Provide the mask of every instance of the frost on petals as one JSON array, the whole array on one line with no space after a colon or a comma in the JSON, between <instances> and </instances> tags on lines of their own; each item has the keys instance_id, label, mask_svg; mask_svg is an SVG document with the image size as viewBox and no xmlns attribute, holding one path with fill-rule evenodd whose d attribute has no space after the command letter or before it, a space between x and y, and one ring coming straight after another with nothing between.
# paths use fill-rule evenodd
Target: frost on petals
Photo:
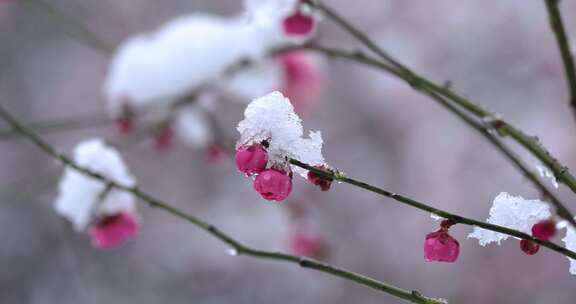
<instances>
[{"instance_id":1,"label":"frost on petals","mask_svg":"<svg viewBox=\"0 0 576 304\"><path fill-rule=\"evenodd\" d=\"M61 216L69 220L77 231L85 231L89 225L94 224L91 228L93 236L97 236L95 242L110 244L112 238L116 240L112 243L118 244L121 234L126 237L134 235L138 225L106 225L102 227L98 226L102 219L112 216L123 214L136 221L137 217L135 206L135 200L132 194L122 191L113 190L108 191L104 182L85 175L71 168L66 168L59 185L59 192L55 204L55 210ZM92 139L81 142L74 150L74 161L80 166L88 169L122 185L127 186L135 186L135 180L129 172L120 155L116 150L108 146L101 139ZM111 236L105 232L112 232ZM123 229L127 227L132 229ZM119 221L111 221L115 223ZM126 223L126 221L119 222Z\"/></svg>"},{"instance_id":2,"label":"frost on petals","mask_svg":"<svg viewBox=\"0 0 576 304\"><path fill-rule=\"evenodd\" d=\"M551 215L550 209L548 204L539 200L527 200L519 196L513 196L507 193L502 192L494 199L487 222L523 232L531 235L531 229L533 225L549 218ZM504 234L487 230L475 226L473 233L468 235L468 238L477 238L481 247L494 242L500 244L501 240L506 240L509 236Z\"/></svg>"},{"instance_id":3,"label":"frost on petals","mask_svg":"<svg viewBox=\"0 0 576 304\"><path fill-rule=\"evenodd\" d=\"M567 228L566 235L562 240L565 244L566 248L572 251L576 251L576 231L571 225L567 225L566 230ZM574 259L568 258L570 263L569 271L572 275L576 275L576 260Z\"/></svg>"},{"instance_id":4,"label":"frost on petals","mask_svg":"<svg viewBox=\"0 0 576 304\"><path fill-rule=\"evenodd\" d=\"M254 144L260 144L266 140L269 163L276 164L286 164L287 158L293 158L310 165L323 165L325 162L321 151L323 142L320 132L310 132L309 138L304 138L301 120L295 112L293 107L288 99L278 92L273 92L265 96L254 100L248 105L244 113L245 118L238 125L237 129L241 135L241 137L237 144L237 148ZM307 171L293 165L292 169L306 178Z\"/></svg>"}]
</instances>

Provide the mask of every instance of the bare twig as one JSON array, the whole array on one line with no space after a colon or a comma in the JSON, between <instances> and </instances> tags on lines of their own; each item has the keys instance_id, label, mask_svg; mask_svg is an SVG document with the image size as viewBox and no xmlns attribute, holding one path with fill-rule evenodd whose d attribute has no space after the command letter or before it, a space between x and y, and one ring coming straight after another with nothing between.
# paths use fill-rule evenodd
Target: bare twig
<instances>
[{"instance_id":1,"label":"bare twig","mask_svg":"<svg viewBox=\"0 0 576 304\"><path fill-rule=\"evenodd\" d=\"M50 121L30 123L28 125L39 132L46 133L64 131L68 131L89 128L105 126L109 125L114 122L114 119L110 118L109 115L99 114L94 115L87 115L83 117L77 117L67 120ZM22 136L11 129L0 129L0 140L12 139L20 136Z\"/></svg>"}]
</instances>

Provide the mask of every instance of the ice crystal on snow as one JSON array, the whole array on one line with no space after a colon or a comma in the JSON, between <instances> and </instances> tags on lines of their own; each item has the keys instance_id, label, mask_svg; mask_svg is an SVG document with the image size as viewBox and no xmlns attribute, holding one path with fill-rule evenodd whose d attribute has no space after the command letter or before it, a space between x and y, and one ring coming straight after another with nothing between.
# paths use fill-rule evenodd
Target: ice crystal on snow
<instances>
[{"instance_id":1,"label":"ice crystal on snow","mask_svg":"<svg viewBox=\"0 0 576 304\"><path fill-rule=\"evenodd\" d=\"M555 176L550 170L549 168L543 165L539 164L538 163L535 167L540 176L550 180L551 184L557 189L559 186L558 182Z\"/></svg>"},{"instance_id":2,"label":"ice crystal on snow","mask_svg":"<svg viewBox=\"0 0 576 304\"><path fill-rule=\"evenodd\" d=\"M501 192L494 200L490 211L490 215L486 222L517 230L531 235L531 227L535 224L543 220L548 219L551 215L549 206L547 203L537 200L527 200L519 196L513 196L505 192ZM500 244L501 240L505 240L509 237L508 235L475 227L473 232L467 238L477 238L482 247L493 242Z\"/></svg>"}]
</instances>

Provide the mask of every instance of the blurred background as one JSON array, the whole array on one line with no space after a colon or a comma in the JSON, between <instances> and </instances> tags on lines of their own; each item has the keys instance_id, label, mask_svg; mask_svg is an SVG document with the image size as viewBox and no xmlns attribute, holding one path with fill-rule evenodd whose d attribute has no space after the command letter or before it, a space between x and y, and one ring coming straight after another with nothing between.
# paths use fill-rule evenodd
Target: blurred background
<instances>
[{"instance_id":1,"label":"blurred background","mask_svg":"<svg viewBox=\"0 0 576 304\"><path fill-rule=\"evenodd\" d=\"M244 242L259 249L287 251L291 232L290 205L304 206L308 232L323 238L329 263L405 288L419 290L423 295L447 298L452 303L572 303L576 297L575 278L568 273L568 259L543 248L535 257L522 254L517 240L508 240L501 246L480 247L476 241L465 239L472 227L456 225L451 232L461 243L461 256L455 264L424 262L422 248L425 235L439 228L430 215L344 184L336 184L325 193L297 177L291 199L280 204L263 201L253 189L249 179L241 177L230 158L214 163L207 160L206 152L177 144L169 153L160 153L146 140L123 145L122 154L144 190L212 223ZM229 255L225 246L184 221L142 205L143 221L140 237L113 251L94 250L87 235L77 234L51 209L62 168L24 139L1 138L0 149L0 303L227 303L399 303L397 299L351 282L292 265ZM565 164L576 169L576 126L568 101L561 59L548 21L543 1L381 0L325 1L362 29L403 62L439 83L450 80L455 90L493 110L531 134L537 135L548 149ZM539 194L487 141L433 101L412 91L408 86L382 73L344 61L325 61L325 90L318 107L303 119L305 128L324 132L324 154L329 163L349 175L468 217L485 220L494 197L502 191L537 199ZM0 102L25 122L56 121L106 112L101 89L110 58L65 34L66 27L54 22L42 12L20 4L0 3ZM79 20L113 45L132 35L150 31L176 16L199 11L232 16L241 10L242 1L176 0L152 1L133 0L113 1L52 0L48 1ZM97 136L123 142L111 123L88 128L47 133L44 137L63 151L69 152L79 140ZM221 101L217 105L218 121L233 139L237 136L234 126L242 118L243 104ZM354 49L357 43L326 19L319 25L319 43ZM568 33L576 34L576 1L561 2ZM576 210L573 195L561 186L557 191L571 210ZM522 153L530 166L538 162Z\"/></svg>"}]
</instances>

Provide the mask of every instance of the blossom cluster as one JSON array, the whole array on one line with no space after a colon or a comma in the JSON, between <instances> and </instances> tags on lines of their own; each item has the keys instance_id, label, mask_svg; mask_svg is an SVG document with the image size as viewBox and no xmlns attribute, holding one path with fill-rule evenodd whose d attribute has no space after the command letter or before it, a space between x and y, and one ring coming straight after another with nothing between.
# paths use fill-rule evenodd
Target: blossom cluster
<instances>
[{"instance_id":1,"label":"blossom cluster","mask_svg":"<svg viewBox=\"0 0 576 304\"><path fill-rule=\"evenodd\" d=\"M254 176L254 187L266 200L282 201L286 199L292 190L292 172L295 172L306 178L312 176L311 180L315 185L320 183L319 178L309 174L307 170L290 164L291 159L298 160L312 166L327 167L321 151L323 143L321 132L310 132L308 139L303 136L304 132L299 116L294 112L294 108L288 99L279 92L273 92L260 98L255 99L246 107L243 120L239 122L237 129L241 135L237 144L236 163L239 170L249 176ZM330 186L323 185L325 191Z\"/></svg>"}]
</instances>

